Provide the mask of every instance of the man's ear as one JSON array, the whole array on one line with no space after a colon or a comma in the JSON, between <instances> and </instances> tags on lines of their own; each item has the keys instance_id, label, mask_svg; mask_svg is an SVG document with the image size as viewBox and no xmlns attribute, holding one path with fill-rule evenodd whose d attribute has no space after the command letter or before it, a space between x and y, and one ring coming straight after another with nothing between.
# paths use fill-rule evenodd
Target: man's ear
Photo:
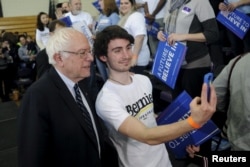
<instances>
[{"instance_id":1,"label":"man's ear","mask_svg":"<svg viewBox=\"0 0 250 167\"><path fill-rule=\"evenodd\" d=\"M101 61L106 62L107 62L107 57L103 55L104 56L101 56L99 57Z\"/></svg>"},{"instance_id":2,"label":"man's ear","mask_svg":"<svg viewBox=\"0 0 250 167\"><path fill-rule=\"evenodd\" d=\"M59 53L55 53L53 57L54 59L57 63L58 64L63 64L62 57Z\"/></svg>"}]
</instances>

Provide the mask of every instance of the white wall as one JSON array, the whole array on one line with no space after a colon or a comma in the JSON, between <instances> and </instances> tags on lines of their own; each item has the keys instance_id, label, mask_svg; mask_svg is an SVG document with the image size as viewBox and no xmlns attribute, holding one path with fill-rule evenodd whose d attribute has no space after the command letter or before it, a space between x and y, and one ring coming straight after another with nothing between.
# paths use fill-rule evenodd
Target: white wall
<instances>
[{"instance_id":1,"label":"white wall","mask_svg":"<svg viewBox=\"0 0 250 167\"><path fill-rule=\"evenodd\" d=\"M6 17L23 16L36 15L40 12L43 11L48 13L49 5L49 0L1 0L2 2L3 16ZM83 10L89 12L92 16L96 16L98 14L97 10L93 7L92 2L96 1L94 0L81 0L82 2L82 6ZM65 0L58 0L58 2L63 2L67 0Z\"/></svg>"},{"instance_id":2,"label":"white wall","mask_svg":"<svg viewBox=\"0 0 250 167\"><path fill-rule=\"evenodd\" d=\"M2 2L3 15L4 17L21 16L37 15L40 11L48 12L49 2L49 0L1 0Z\"/></svg>"}]
</instances>

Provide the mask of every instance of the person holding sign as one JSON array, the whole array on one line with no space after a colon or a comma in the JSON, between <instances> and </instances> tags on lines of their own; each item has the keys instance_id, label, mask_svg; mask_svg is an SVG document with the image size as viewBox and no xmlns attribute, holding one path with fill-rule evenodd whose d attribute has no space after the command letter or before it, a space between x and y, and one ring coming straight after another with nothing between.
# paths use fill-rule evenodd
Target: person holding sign
<instances>
[{"instance_id":1,"label":"person holding sign","mask_svg":"<svg viewBox=\"0 0 250 167\"><path fill-rule=\"evenodd\" d=\"M149 63L150 56L150 52L149 47L147 43L148 39L145 20L144 15L139 12L136 9L136 4L135 0L120 0L120 19L118 23L118 25L125 29L126 30L135 38L135 42L133 47L133 51L134 57L132 62L133 66L132 71L136 73L143 74L144 74L144 71Z\"/></svg>"},{"instance_id":2,"label":"person holding sign","mask_svg":"<svg viewBox=\"0 0 250 167\"><path fill-rule=\"evenodd\" d=\"M114 25L106 28L97 34L94 45L94 54L97 58L106 63L109 70L109 79L107 80L99 93L95 104L97 113L105 123L109 133L110 138L118 152L120 166L133 167L153 167L172 166L164 143L183 135L190 131L202 127L211 117L215 110L217 100L215 91L213 85L211 88L210 101L207 100L207 91L208 87L205 83L202 88L201 97L194 98L190 104L191 110L191 116L177 122L167 125L157 126L154 113L153 104L152 85L150 81L146 76L139 74L134 74L130 72L131 64L133 57L133 53L132 48L135 41L132 35L131 35L124 29L118 26Z\"/></svg>"},{"instance_id":3,"label":"person holding sign","mask_svg":"<svg viewBox=\"0 0 250 167\"><path fill-rule=\"evenodd\" d=\"M93 19L92 17L88 12L82 11L82 4L80 0L69 0L69 5L71 10L63 16L65 17L69 17L73 25L75 23L81 22L83 21L88 27L91 30L92 29Z\"/></svg>"},{"instance_id":4,"label":"person holding sign","mask_svg":"<svg viewBox=\"0 0 250 167\"><path fill-rule=\"evenodd\" d=\"M108 26L112 25L116 25L119 21L120 19L119 14L119 10L116 4L116 1L114 0L99 0L98 2L100 6L101 11L96 22L96 25L94 31L95 34L101 31ZM98 60L96 60L96 62L98 69L99 73L100 73L103 80L104 81L106 81L108 77L108 72L106 67L103 63Z\"/></svg>"},{"instance_id":5,"label":"person holding sign","mask_svg":"<svg viewBox=\"0 0 250 167\"><path fill-rule=\"evenodd\" d=\"M166 12L164 20L165 25L164 30L158 32L157 37L160 41L166 41L170 45L174 46L177 41L185 45L186 45L187 49L185 57L180 68L179 74L178 74L175 86L172 92L172 96L174 100L184 89L192 98L199 96L202 87L203 81L203 76L207 73L211 71L211 55L209 54L209 50L208 45L217 42L219 39L219 31L213 8L208 0L173 0L167 1L166 8ZM203 150L210 150L212 142L208 141L202 144ZM195 159L191 161L198 161L194 163L199 163L199 160ZM205 152L202 154L207 155ZM166 33L168 36L166 39Z\"/></svg>"},{"instance_id":6,"label":"person holding sign","mask_svg":"<svg viewBox=\"0 0 250 167\"><path fill-rule=\"evenodd\" d=\"M213 9L210 4L209 0L191 0L193 1L185 0L173 0L167 2L166 8L167 6L166 14L164 20L165 26L164 30L158 32L157 37L160 41L166 41L170 45L174 45L176 41L178 41L187 46L187 50L186 55L177 78L176 84L173 93L174 98L178 96L185 89L192 98L199 95L203 81L203 77L206 73L210 72L211 66L211 62L209 53L207 45L216 42L219 38L219 34L218 27ZM167 34L168 38L164 35Z\"/></svg>"},{"instance_id":7,"label":"person holding sign","mask_svg":"<svg viewBox=\"0 0 250 167\"><path fill-rule=\"evenodd\" d=\"M242 40L236 35L231 31L228 28L227 31L227 36L231 45L232 50L234 54L234 56L236 56L243 53L250 52L250 31L248 30ZM233 12L234 10L238 10L238 11L247 15L250 16L250 0L226 0L225 2L221 2L219 5L219 9L220 11ZM241 18L238 17L240 16L235 16L235 14L233 20L236 22L242 22ZM246 23L245 22L244 25L247 29L250 25L250 22ZM242 51L242 41L244 46Z\"/></svg>"}]
</instances>

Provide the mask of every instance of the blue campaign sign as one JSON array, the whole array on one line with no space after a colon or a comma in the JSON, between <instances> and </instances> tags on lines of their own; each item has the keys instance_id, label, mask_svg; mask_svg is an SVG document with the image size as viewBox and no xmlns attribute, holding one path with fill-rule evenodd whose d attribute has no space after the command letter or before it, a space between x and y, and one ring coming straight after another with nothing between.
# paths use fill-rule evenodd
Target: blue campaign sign
<instances>
[{"instance_id":1,"label":"blue campaign sign","mask_svg":"<svg viewBox=\"0 0 250 167\"><path fill-rule=\"evenodd\" d=\"M232 11L234 12L220 11L217 16L217 20L221 23L240 38L241 39L243 39L245 35L249 29L250 25L250 17L243 13L237 10Z\"/></svg>"},{"instance_id":2,"label":"blue campaign sign","mask_svg":"<svg viewBox=\"0 0 250 167\"><path fill-rule=\"evenodd\" d=\"M72 26L72 22L69 16L65 17L58 19L62 21L66 24L67 27L71 27Z\"/></svg>"},{"instance_id":3,"label":"blue campaign sign","mask_svg":"<svg viewBox=\"0 0 250 167\"><path fill-rule=\"evenodd\" d=\"M196 145L196 146L200 145L220 132L219 128L212 122L214 121L209 120L208 122L199 129L189 132L177 138L166 143L166 145L174 154L176 158L184 158L187 154L186 150L186 146L191 145ZM192 99L187 92L183 91L156 119L158 125L170 124L182 120L187 119L190 115L190 109L189 105L192 100Z\"/></svg>"},{"instance_id":4,"label":"blue campaign sign","mask_svg":"<svg viewBox=\"0 0 250 167\"><path fill-rule=\"evenodd\" d=\"M187 47L181 43L179 42L174 42L176 43L172 46L171 46L166 42L159 41L158 48L155 57L152 69L152 74L155 76L171 88L174 89L176 81L178 75L185 56L186 54Z\"/></svg>"},{"instance_id":5,"label":"blue campaign sign","mask_svg":"<svg viewBox=\"0 0 250 167\"><path fill-rule=\"evenodd\" d=\"M92 1L92 5L100 12L101 12L101 8L99 4L99 1L97 0L93 2Z\"/></svg>"}]
</instances>

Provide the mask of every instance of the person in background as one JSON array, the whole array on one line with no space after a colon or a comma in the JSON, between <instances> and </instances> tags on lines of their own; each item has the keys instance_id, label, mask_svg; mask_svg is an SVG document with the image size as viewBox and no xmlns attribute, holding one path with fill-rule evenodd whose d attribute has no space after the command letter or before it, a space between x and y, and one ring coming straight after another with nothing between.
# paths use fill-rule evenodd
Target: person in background
<instances>
[{"instance_id":1,"label":"person in background","mask_svg":"<svg viewBox=\"0 0 250 167\"><path fill-rule=\"evenodd\" d=\"M211 71L211 61L207 44L213 43L219 39L219 33L217 24L213 9L210 4L211 3L207 0L202 1L198 0L179 0L181 1L175 0L171 1L167 1L166 8L166 14L164 20L165 27L163 31L159 31L157 37L161 41L166 41L170 45L174 45L174 43L178 41L187 46L187 50L185 58L178 75L174 91L173 92L173 98L177 97L185 89L189 95L194 98L199 95L203 81L203 76L207 73ZM166 39L165 33L169 36Z\"/></svg>"},{"instance_id":2,"label":"person in background","mask_svg":"<svg viewBox=\"0 0 250 167\"><path fill-rule=\"evenodd\" d=\"M61 2L63 3L58 3L56 6L56 10L55 14L57 19L59 19L63 17L64 17L64 15L70 11L68 2Z\"/></svg>"},{"instance_id":3,"label":"person in background","mask_svg":"<svg viewBox=\"0 0 250 167\"><path fill-rule=\"evenodd\" d=\"M250 69L250 52L238 56L243 56L238 61L233 68L231 75L229 88L230 96L228 110L223 112L227 112L227 119L226 124L228 128L224 129L227 135L227 138L230 143L231 151L250 151L250 142L249 144L250 136L250 123L249 119L250 109L250 105L247 98L250 98L250 73L248 72ZM217 109L222 112L225 108L225 98L228 98L227 90L228 86L228 80L231 69L236 59L239 57L237 56L231 60L223 69L221 73L217 76L213 82L216 91L217 97ZM202 149L198 146L194 146L186 148L190 156L193 157L195 153L200 151Z\"/></svg>"},{"instance_id":4,"label":"person in background","mask_svg":"<svg viewBox=\"0 0 250 167\"><path fill-rule=\"evenodd\" d=\"M82 11L82 5L81 0L69 0L70 12L69 12L64 15L65 17L69 16L71 20L72 24L82 21L84 21L87 26L88 26L91 31L92 29L93 23L93 19L91 15L89 13Z\"/></svg>"},{"instance_id":5,"label":"person in background","mask_svg":"<svg viewBox=\"0 0 250 167\"><path fill-rule=\"evenodd\" d=\"M102 11L98 17L97 22L96 28L95 29L95 33L97 33L101 31L108 26L112 25L116 25L119 21L119 10L116 4L116 1L114 0L99 0L99 4Z\"/></svg>"},{"instance_id":6,"label":"person in background","mask_svg":"<svg viewBox=\"0 0 250 167\"><path fill-rule=\"evenodd\" d=\"M148 5L143 1L145 0L135 0L136 6L135 4L135 8L136 8L138 12L142 13L144 16L145 14L144 10L145 6L146 5Z\"/></svg>"},{"instance_id":7,"label":"person in background","mask_svg":"<svg viewBox=\"0 0 250 167\"><path fill-rule=\"evenodd\" d=\"M5 102L10 100L10 98L9 96L11 92L10 82L9 71L10 64L13 63L12 57L7 53L9 52L3 52L2 48L3 46L1 41L0 44L0 96L1 102Z\"/></svg>"},{"instance_id":8,"label":"person in background","mask_svg":"<svg viewBox=\"0 0 250 167\"><path fill-rule=\"evenodd\" d=\"M230 83L229 87L230 95L228 110L223 112L227 112L227 117L226 126L223 128L227 127L225 130L228 140L230 143L232 151L250 151L250 142L249 144L250 136L250 122L249 118L250 110L250 105L248 99L250 96L250 75L248 71L250 70L250 52L246 53L241 55L243 55L239 61L234 66L231 74ZM213 83L215 87L216 92L218 99L217 110L222 111L224 107L227 94L226 95L228 84L228 78L233 63L238 57L231 60L228 64L222 71L215 79Z\"/></svg>"},{"instance_id":9,"label":"person in background","mask_svg":"<svg viewBox=\"0 0 250 167\"><path fill-rule=\"evenodd\" d=\"M37 75L38 80L51 66L51 64L49 64L48 56L46 52L46 49L45 48L39 52L36 58ZM53 20L48 26L50 32L50 36L52 36L54 33L54 31L64 27L66 27L66 25L63 21L57 20Z\"/></svg>"},{"instance_id":10,"label":"person in background","mask_svg":"<svg viewBox=\"0 0 250 167\"><path fill-rule=\"evenodd\" d=\"M5 32L3 36L2 43L2 52L5 53L9 54L12 58L13 62L13 65L16 66L19 62L20 60L18 54L19 45L18 44L18 37L17 39L13 32L9 32Z\"/></svg>"},{"instance_id":11,"label":"person in background","mask_svg":"<svg viewBox=\"0 0 250 167\"><path fill-rule=\"evenodd\" d=\"M20 35L19 37L19 41L21 45L18 50L18 54L21 61L26 62L34 62L36 57L36 53L32 50L29 50L28 47L28 43L25 36L24 35Z\"/></svg>"},{"instance_id":12,"label":"person in background","mask_svg":"<svg viewBox=\"0 0 250 167\"><path fill-rule=\"evenodd\" d=\"M3 39L3 37L6 32L6 30L1 30L0 35L0 41L4 40Z\"/></svg>"},{"instance_id":13,"label":"person in background","mask_svg":"<svg viewBox=\"0 0 250 167\"><path fill-rule=\"evenodd\" d=\"M135 0L121 0L120 3L120 20L117 24L126 30L127 30L129 34L130 34L134 37L135 41L133 48L133 52L134 56L133 61L131 62L133 67L132 71L139 74L144 74L144 71L149 63L150 55L150 51L147 42L148 38L147 36L146 25L144 16L140 12L136 11L136 5Z\"/></svg>"},{"instance_id":14,"label":"person in background","mask_svg":"<svg viewBox=\"0 0 250 167\"><path fill-rule=\"evenodd\" d=\"M160 29L164 27L164 25L163 20L166 8L166 0L154 0L156 1L148 0L144 0L147 4L147 8L145 8L149 10L144 10L145 12L145 17L149 22L149 24L152 24L154 22L159 24L159 27ZM159 40L157 38L150 35L148 37L150 50L152 55L151 57L154 58L157 50Z\"/></svg>"},{"instance_id":15,"label":"person in background","mask_svg":"<svg viewBox=\"0 0 250 167\"><path fill-rule=\"evenodd\" d=\"M132 49L134 41L133 36L129 34L126 30L118 26L114 25L106 28L96 35L96 39L94 45L94 53L97 57L97 58L106 63L109 69L109 78L105 83L97 97L95 105L98 116L104 121L109 133L109 137L114 144L118 152L120 166L133 167L153 167L172 166L165 146L165 142L172 140L194 129L192 122L190 125L190 120L194 121L200 127L209 120L215 111L216 103L216 97L214 87L211 85L211 99L209 103L207 100L207 85L204 83L201 94L201 98L199 97L194 98L190 104L191 110L191 116L187 119L181 120L175 123L161 126L157 126L153 106L152 85L148 77L138 74L134 74L129 71L131 67L131 62L133 58L133 53Z\"/></svg>"},{"instance_id":16,"label":"person in background","mask_svg":"<svg viewBox=\"0 0 250 167\"><path fill-rule=\"evenodd\" d=\"M211 72L211 63L212 65L211 57L209 51L208 45L212 44L219 40L219 32L218 27L213 8L208 0L172 0L166 2L166 13L164 18L164 22L165 26L163 31L158 31L157 38L161 41L166 41L169 45L173 45L177 42L180 42L187 47L186 54L181 66L172 95L174 100L179 94L185 90L192 98L199 96L202 87L204 75L209 72ZM208 155L211 150L211 139L202 144L203 150L202 155ZM194 159L190 159L193 163L200 164L200 158L196 157ZM166 38L166 33L168 35Z\"/></svg>"},{"instance_id":17,"label":"person in background","mask_svg":"<svg viewBox=\"0 0 250 167\"><path fill-rule=\"evenodd\" d=\"M11 60L11 63L8 64L8 73L7 78L9 83L5 85L9 87L8 89L12 90L17 89L17 86L15 82L18 76L17 75L19 65L20 61L20 59L18 55L18 51L19 47L17 43L18 43L18 38L11 32L5 32L3 36L2 47L2 52L3 54L11 56L11 57L8 58Z\"/></svg>"},{"instance_id":18,"label":"person in background","mask_svg":"<svg viewBox=\"0 0 250 167\"><path fill-rule=\"evenodd\" d=\"M96 20L97 24L95 30L94 29L95 34L101 31L105 28L112 25L117 25L118 22L120 18L119 15L119 10L116 4L116 1L114 0L99 0L99 4L102 11L98 17L97 22ZM104 82L105 81L106 81L108 77L108 74L107 69L105 64L101 62L97 59L96 61L97 67L101 76Z\"/></svg>"},{"instance_id":19,"label":"person in background","mask_svg":"<svg viewBox=\"0 0 250 167\"><path fill-rule=\"evenodd\" d=\"M32 81L34 81L36 77L36 59L37 53L31 50L28 50L28 43L25 36L24 35L20 35L19 37L19 41L21 45L18 50L18 54L20 59L19 69L26 69L25 72L22 72L22 70L19 70L18 75L18 77L23 77L27 78L28 77L32 79Z\"/></svg>"},{"instance_id":20,"label":"person in background","mask_svg":"<svg viewBox=\"0 0 250 167\"><path fill-rule=\"evenodd\" d=\"M62 14L68 13L70 11L69 2L62 2Z\"/></svg>"},{"instance_id":21,"label":"person in background","mask_svg":"<svg viewBox=\"0 0 250 167\"><path fill-rule=\"evenodd\" d=\"M210 58L211 56L212 66L212 71L215 77L217 76L228 62L227 59L229 59L230 56L225 56L230 52L226 53L223 48L227 46L227 38L225 38L225 26L224 26L217 20L216 19L218 26L219 33L220 38L216 41L214 43L208 44L209 52ZM216 17L218 15L219 11L218 6L220 2L223 2L223 0L209 0L210 3L214 11Z\"/></svg>"},{"instance_id":22,"label":"person in background","mask_svg":"<svg viewBox=\"0 0 250 167\"><path fill-rule=\"evenodd\" d=\"M48 14L44 12L40 12L37 16L37 21L36 38L35 37L37 45L38 46L40 50L44 49L48 40L49 36L49 31L48 26L49 22L49 18Z\"/></svg>"},{"instance_id":23,"label":"person in background","mask_svg":"<svg viewBox=\"0 0 250 167\"><path fill-rule=\"evenodd\" d=\"M62 10L62 3L57 3L56 6L55 13L56 19L59 19L63 17ZM53 18L53 20L54 20L54 19Z\"/></svg>"},{"instance_id":24,"label":"person in background","mask_svg":"<svg viewBox=\"0 0 250 167\"><path fill-rule=\"evenodd\" d=\"M95 97L91 89L85 87L85 78L89 77L90 73L90 66L93 59L92 51L87 39L82 33L72 28L61 28L54 33L50 38L46 47L49 58L49 62L52 66L47 73L28 88L22 100L18 117L18 167L56 167L54 166L66 167L73 166L104 167L117 166L117 158L115 150L107 143L111 143L106 136L105 129L101 121L97 116L93 104Z\"/></svg>"},{"instance_id":25,"label":"person in background","mask_svg":"<svg viewBox=\"0 0 250 167\"><path fill-rule=\"evenodd\" d=\"M231 46L234 56L238 56L238 55L243 53L250 52L250 31L248 31L242 40L234 34L234 33L227 29L227 31L226 29L228 39L231 45ZM227 0L225 1L220 3L218 8L219 8L220 11L226 11L231 12L235 10L236 9L245 14L249 16L250 16L250 0ZM243 46L242 48L242 44L243 42Z\"/></svg>"},{"instance_id":26,"label":"person in background","mask_svg":"<svg viewBox=\"0 0 250 167\"><path fill-rule=\"evenodd\" d=\"M24 37L26 37L27 45L28 45L27 48L28 51L31 55L31 53L36 54L38 53L39 49L32 37L33 36L28 35L26 36Z\"/></svg>"}]
</instances>

